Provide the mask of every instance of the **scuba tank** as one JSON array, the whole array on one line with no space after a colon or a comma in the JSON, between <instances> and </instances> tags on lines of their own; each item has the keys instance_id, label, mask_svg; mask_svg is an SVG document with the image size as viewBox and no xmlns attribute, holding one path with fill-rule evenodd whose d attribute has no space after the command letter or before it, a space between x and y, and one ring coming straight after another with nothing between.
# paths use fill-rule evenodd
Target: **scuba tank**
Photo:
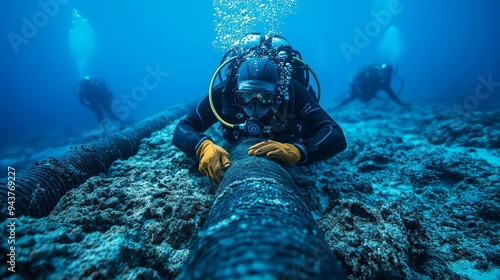
<instances>
[{"instance_id":1,"label":"scuba tank","mask_svg":"<svg viewBox=\"0 0 500 280\"><path fill-rule=\"evenodd\" d=\"M290 90L293 95L293 88L290 81L294 79L301 83L318 103L320 98L320 85L317 77L312 70L302 59L300 52L294 50L284 37L277 35L263 35L259 33L250 33L234 44L232 48L226 52L210 83L209 94L210 107L216 118L221 122L223 135L228 142L233 143L241 139L242 133L254 136L262 134L271 134L273 126L264 126L259 119L246 117L241 108L235 104L234 95L237 89L237 76L238 70L242 63L251 58L260 57L271 61L277 68L279 74L276 103L271 109L273 113L273 118L270 122L281 124L276 130L281 131L295 125L280 121L276 116L279 108L283 108L282 117L286 120L287 114L293 114L293 111L287 112L288 108L294 108L294 98L290 96ZM214 82L217 77L224 86L222 93L222 109L220 116L214 106L212 98ZM318 90L317 94L309 84L310 74L314 76ZM222 76L223 68L226 79Z\"/></svg>"}]
</instances>

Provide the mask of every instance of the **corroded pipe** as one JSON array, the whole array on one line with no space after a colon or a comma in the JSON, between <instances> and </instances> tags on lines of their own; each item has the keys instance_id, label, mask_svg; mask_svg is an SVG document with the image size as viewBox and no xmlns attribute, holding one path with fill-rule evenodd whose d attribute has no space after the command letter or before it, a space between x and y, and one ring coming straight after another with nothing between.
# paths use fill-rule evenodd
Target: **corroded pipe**
<instances>
[{"instance_id":1,"label":"corroded pipe","mask_svg":"<svg viewBox=\"0 0 500 280\"><path fill-rule=\"evenodd\" d=\"M205 224L177 279L347 279L324 239L322 234L306 205L302 202L296 185L289 174L277 163L266 158L247 155L247 148L254 143L256 139L246 139L231 152L232 165L226 172L218 190L215 200Z\"/></svg>"},{"instance_id":2,"label":"corroded pipe","mask_svg":"<svg viewBox=\"0 0 500 280\"><path fill-rule=\"evenodd\" d=\"M181 105L173 107L157 115L144 120L130 127L84 145L72 148L61 156L57 158L48 158L27 169L16 174L15 192L15 216L26 215L34 217L42 217L48 215L66 192L80 185L89 178L106 172L113 162L118 159L126 159L136 154L142 139L148 137L154 132L161 129L173 121L188 113L195 106L197 101L193 100ZM1 204L0 221L4 220L9 216L7 200L8 190L7 180L3 179L0 183L0 194Z\"/></svg>"}]
</instances>

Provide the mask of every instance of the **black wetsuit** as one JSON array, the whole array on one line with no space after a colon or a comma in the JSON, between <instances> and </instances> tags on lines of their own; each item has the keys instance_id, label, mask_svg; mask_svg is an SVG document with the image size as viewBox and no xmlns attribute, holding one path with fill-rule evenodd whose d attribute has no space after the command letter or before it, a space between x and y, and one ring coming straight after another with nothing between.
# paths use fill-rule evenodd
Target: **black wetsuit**
<instances>
[{"instance_id":1,"label":"black wetsuit","mask_svg":"<svg viewBox=\"0 0 500 280\"><path fill-rule=\"evenodd\" d=\"M124 122L119 118L116 115L112 110L111 106L112 104L112 94L110 90L104 85L100 84L90 84L82 88L79 94L79 99L81 104L87 107L94 112L99 122L102 122L104 118L104 112L106 112L111 119L118 121L121 123Z\"/></svg>"},{"instance_id":2,"label":"black wetsuit","mask_svg":"<svg viewBox=\"0 0 500 280\"><path fill-rule=\"evenodd\" d=\"M269 134L269 138L273 140L295 144L298 146L301 153L301 161L298 163L305 166L318 161L327 159L345 150L347 146L345 137L341 128L332 118L329 114L325 112L310 93L298 82L294 80L291 89L291 98L295 101L289 103L287 110L293 114L288 113L286 118L282 118L301 126L301 130L293 132L295 136L291 136L293 130L290 129ZM204 132L215 123L218 121L211 110L207 96L199 102L197 106L187 117L179 122L174 132L172 143L181 150L190 155L195 155L199 145L204 140L209 138ZM220 84L214 88L213 95L214 106L219 114L222 110L222 92L225 84ZM264 117L262 120L266 126L272 120L272 116ZM304 148L308 152L303 152Z\"/></svg>"},{"instance_id":3,"label":"black wetsuit","mask_svg":"<svg viewBox=\"0 0 500 280\"><path fill-rule=\"evenodd\" d=\"M342 106L354 100L359 98L360 101L366 103L375 97L378 92L382 90L386 92L391 99L396 103L401 106L407 105L401 101L394 92L391 87L392 70L385 73L383 78L378 69L373 67L369 67L368 69L361 71L356 76L354 81L350 85L351 89L350 94L346 99L345 98L339 106Z\"/></svg>"}]
</instances>

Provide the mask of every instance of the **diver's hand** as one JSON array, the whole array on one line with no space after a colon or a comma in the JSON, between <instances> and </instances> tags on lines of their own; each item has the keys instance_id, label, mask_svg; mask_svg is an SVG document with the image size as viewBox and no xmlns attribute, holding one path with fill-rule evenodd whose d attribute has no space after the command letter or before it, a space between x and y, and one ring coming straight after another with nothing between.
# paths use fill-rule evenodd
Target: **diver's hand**
<instances>
[{"instance_id":1,"label":"diver's hand","mask_svg":"<svg viewBox=\"0 0 500 280\"><path fill-rule=\"evenodd\" d=\"M199 171L213 181L218 184L222 181L222 169L221 162L224 168L228 168L231 164L229 159L230 157L229 153L219 146L214 144L213 142L207 139L202 142L199 146L196 152L197 155L200 159L199 167Z\"/></svg>"},{"instance_id":2,"label":"diver's hand","mask_svg":"<svg viewBox=\"0 0 500 280\"><path fill-rule=\"evenodd\" d=\"M298 148L291 144L287 143L281 143L276 141L270 140L266 140L251 146L248 150L248 155L263 156L263 155L269 158L278 160L284 164L295 164L299 162L301 158Z\"/></svg>"}]
</instances>

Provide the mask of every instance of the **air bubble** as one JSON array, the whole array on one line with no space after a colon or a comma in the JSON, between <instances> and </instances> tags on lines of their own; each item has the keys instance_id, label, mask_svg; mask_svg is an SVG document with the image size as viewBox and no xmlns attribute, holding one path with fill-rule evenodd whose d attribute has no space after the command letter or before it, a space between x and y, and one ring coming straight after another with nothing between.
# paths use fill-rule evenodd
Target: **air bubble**
<instances>
[{"instance_id":1,"label":"air bubble","mask_svg":"<svg viewBox=\"0 0 500 280\"><path fill-rule=\"evenodd\" d=\"M275 1L269 0L265 1L245 0L219 0L213 2L214 10L214 28L216 40L213 43L214 47L219 50L226 51L236 44L242 38L249 33L259 31L265 34L279 34L283 33L283 19L287 16L293 14L297 9L297 0L279 0Z\"/></svg>"}]
</instances>

